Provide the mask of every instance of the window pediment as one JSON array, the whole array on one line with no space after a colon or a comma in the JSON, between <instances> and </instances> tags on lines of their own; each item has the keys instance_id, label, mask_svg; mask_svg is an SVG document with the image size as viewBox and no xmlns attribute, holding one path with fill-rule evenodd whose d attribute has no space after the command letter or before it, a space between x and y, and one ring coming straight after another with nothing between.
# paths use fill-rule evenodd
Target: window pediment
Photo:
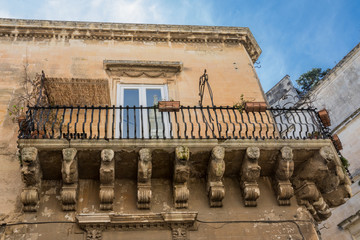
<instances>
[{"instance_id":1,"label":"window pediment","mask_svg":"<svg viewBox=\"0 0 360 240\"><path fill-rule=\"evenodd\" d=\"M182 62L176 61L144 61L122 60L104 60L103 64L104 68L109 75L119 77L123 76L128 77L145 77L154 78L165 77L167 78L175 76L178 73L182 71L183 66Z\"/></svg>"}]
</instances>

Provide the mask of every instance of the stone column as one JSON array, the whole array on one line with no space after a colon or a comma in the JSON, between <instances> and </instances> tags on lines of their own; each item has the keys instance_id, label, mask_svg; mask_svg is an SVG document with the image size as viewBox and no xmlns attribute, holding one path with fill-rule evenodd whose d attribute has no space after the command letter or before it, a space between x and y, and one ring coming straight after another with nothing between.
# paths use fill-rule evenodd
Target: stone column
<instances>
[{"instance_id":1,"label":"stone column","mask_svg":"<svg viewBox=\"0 0 360 240\"><path fill-rule=\"evenodd\" d=\"M216 146L212 151L207 173L207 190L209 198L210 207L221 207L222 205L222 199L224 198L225 194L225 189L222 180L225 170L225 164L224 159L225 155L225 151L224 147Z\"/></svg>"},{"instance_id":2,"label":"stone column","mask_svg":"<svg viewBox=\"0 0 360 240\"><path fill-rule=\"evenodd\" d=\"M260 192L257 181L260 175L261 168L258 164L258 160L260 156L260 149L257 147L250 147L246 149L245 158L244 158L240 172L240 184L244 200L245 206L257 206L257 200L260 195Z\"/></svg>"},{"instance_id":3,"label":"stone column","mask_svg":"<svg viewBox=\"0 0 360 240\"><path fill-rule=\"evenodd\" d=\"M150 149L144 148L139 151L138 167L137 184L137 207L140 209L149 209L150 207L151 198L152 194L151 187L152 163L152 160L151 153Z\"/></svg>"},{"instance_id":4,"label":"stone column","mask_svg":"<svg viewBox=\"0 0 360 240\"><path fill-rule=\"evenodd\" d=\"M61 173L62 171L62 176L63 184L61 193L62 207L63 211L71 211L75 210L76 206L78 187L78 171L77 150L74 148L67 148L62 150L63 157L62 166Z\"/></svg>"},{"instance_id":5,"label":"stone column","mask_svg":"<svg viewBox=\"0 0 360 240\"><path fill-rule=\"evenodd\" d=\"M190 169L188 165L189 155L190 155L189 150L187 147L181 146L176 148L175 153L174 171L173 186L174 202L175 208L188 208L189 188L188 190L187 182L189 178L190 173Z\"/></svg>"},{"instance_id":6,"label":"stone column","mask_svg":"<svg viewBox=\"0 0 360 240\"><path fill-rule=\"evenodd\" d=\"M291 183L289 179L290 179L293 174L294 169L294 165L292 149L289 147L283 147L280 152L278 156L276 168L275 173L274 187L276 195L277 195L277 200L279 205L290 205L290 198L294 195L294 191Z\"/></svg>"},{"instance_id":7,"label":"stone column","mask_svg":"<svg viewBox=\"0 0 360 240\"><path fill-rule=\"evenodd\" d=\"M103 210L112 210L113 208L114 193L115 171L114 155L114 151L110 149L103 149L101 152L101 156L100 179L100 190L99 194L100 200L100 209Z\"/></svg>"},{"instance_id":8,"label":"stone column","mask_svg":"<svg viewBox=\"0 0 360 240\"><path fill-rule=\"evenodd\" d=\"M21 201L23 204L23 210L26 212L36 211L39 201L39 195L41 184L41 172L37 149L33 147L28 147L21 150L21 160L23 165L21 171L22 180L25 185L22 191L21 196Z\"/></svg>"}]
</instances>

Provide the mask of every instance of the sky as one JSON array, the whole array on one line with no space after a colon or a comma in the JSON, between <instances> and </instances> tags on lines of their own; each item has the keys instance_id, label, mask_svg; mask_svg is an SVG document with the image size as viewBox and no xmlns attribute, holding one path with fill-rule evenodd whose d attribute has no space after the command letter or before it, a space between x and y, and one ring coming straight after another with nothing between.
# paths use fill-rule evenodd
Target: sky
<instances>
[{"instance_id":1,"label":"sky","mask_svg":"<svg viewBox=\"0 0 360 240\"><path fill-rule=\"evenodd\" d=\"M332 68L350 51L360 42L360 0L224 0L220 1L208 0L96 0L0 0L0 18L42 19L47 20L92 21L108 22L170 24L249 27L262 50L261 56L259 57L256 69L265 93L287 74L295 82L301 74L316 67L325 68Z\"/></svg>"}]
</instances>

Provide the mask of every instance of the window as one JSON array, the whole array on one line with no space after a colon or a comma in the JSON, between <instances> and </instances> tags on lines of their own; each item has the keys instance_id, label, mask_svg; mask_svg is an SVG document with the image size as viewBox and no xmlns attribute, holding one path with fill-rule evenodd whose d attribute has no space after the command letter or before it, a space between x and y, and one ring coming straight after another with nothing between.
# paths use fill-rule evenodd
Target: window
<instances>
[{"instance_id":1,"label":"window","mask_svg":"<svg viewBox=\"0 0 360 240\"><path fill-rule=\"evenodd\" d=\"M152 107L158 104L158 100L165 100L168 98L167 93L167 89L165 85L138 85L118 84L117 89L117 106L125 107L122 110L117 110L116 116L118 116L116 120L116 137L121 136L123 138L143 138L163 138L164 136L169 137L168 119L168 115L161 113L157 110L145 108L141 110L139 107ZM126 108L129 105L129 109Z\"/></svg>"}]
</instances>

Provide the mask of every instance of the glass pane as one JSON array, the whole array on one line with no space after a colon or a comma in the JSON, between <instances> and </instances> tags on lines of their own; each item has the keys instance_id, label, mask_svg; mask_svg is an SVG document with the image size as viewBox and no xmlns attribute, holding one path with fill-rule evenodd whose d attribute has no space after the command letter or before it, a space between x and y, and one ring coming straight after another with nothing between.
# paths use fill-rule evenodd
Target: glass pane
<instances>
[{"instance_id":1,"label":"glass pane","mask_svg":"<svg viewBox=\"0 0 360 240\"><path fill-rule=\"evenodd\" d=\"M135 136L135 131L136 133L136 137L139 138L141 129L140 128L140 120L139 122L140 117L140 113L139 109L133 110L135 109L124 109L123 118L123 138L134 138ZM129 108L133 108L134 106L138 107L139 105L139 90L137 89L124 89L124 107L129 106Z\"/></svg>"},{"instance_id":2,"label":"glass pane","mask_svg":"<svg viewBox=\"0 0 360 240\"><path fill-rule=\"evenodd\" d=\"M151 109L149 109L149 127L151 138L157 138L155 137L163 138L163 133L164 125L162 119L162 113L157 110ZM146 89L146 98L147 106L155 106L159 103L157 102L163 100L163 96L161 94L161 89Z\"/></svg>"}]
</instances>

